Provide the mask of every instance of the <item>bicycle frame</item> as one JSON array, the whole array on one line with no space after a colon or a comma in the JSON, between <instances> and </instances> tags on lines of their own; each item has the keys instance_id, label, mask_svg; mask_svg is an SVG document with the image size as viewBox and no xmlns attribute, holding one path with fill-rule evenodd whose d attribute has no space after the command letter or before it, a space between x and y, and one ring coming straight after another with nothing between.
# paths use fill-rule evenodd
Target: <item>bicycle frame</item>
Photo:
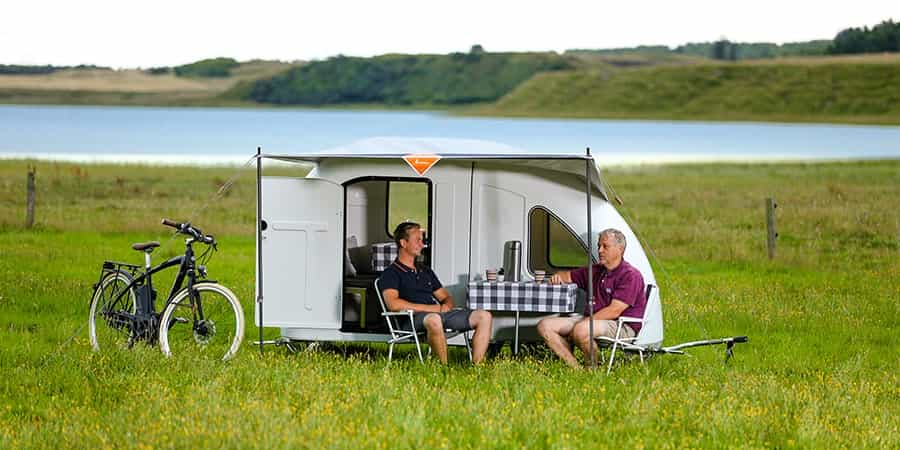
<instances>
[{"instance_id":1,"label":"bicycle frame","mask_svg":"<svg viewBox=\"0 0 900 450\"><path fill-rule=\"evenodd\" d=\"M164 304L163 309L171 302L184 285L186 280L195 321L198 317L203 318L202 305L195 301L192 288L197 280L197 270L194 252L192 246L194 239L188 238L186 242L185 254L170 258L157 266L143 269L137 265L112 261L104 261L100 279L95 287L99 285L105 275L109 273L115 273L125 268L133 278L129 284L116 294L113 303L118 302L129 290L134 289L136 294L136 312L132 315L128 313L132 322L139 323L145 320L150 320L151 330L138 330L137 335L151 340L156 335L158 323L157 312L155 307L156 293L152 284L152 275L174 266L179 266L178 272ZM136 330L131 330L134 335Z\"/></svg>"}]
</instances>

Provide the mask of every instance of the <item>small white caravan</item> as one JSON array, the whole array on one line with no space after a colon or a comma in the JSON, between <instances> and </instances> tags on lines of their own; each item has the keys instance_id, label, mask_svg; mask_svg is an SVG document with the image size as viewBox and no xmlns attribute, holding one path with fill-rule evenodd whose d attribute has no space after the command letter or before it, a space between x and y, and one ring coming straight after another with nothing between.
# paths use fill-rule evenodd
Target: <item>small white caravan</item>
<instances>
[{"instance_id":1,"label":"small white caravan","mask_svg":"<svg viewBox=\"0 0 900 450\"><path fill-rule=\"evenodd\" d=\"M621 230L628 240L624 258L641 271L646 283L656 285L654 273L640 242L606 195L597 161L587 153L535 154L492 142L450 139L373 138L315 154L293 155L259 155L263 158L313 165L306 178L259 176L257 291L256 323L281 329L282 339L294 341L387 341L389 337L372 284L391 257L392 230L397 223L411 219L425 227L428 247L422 262L432 268L459 305L466 305L468 283L485 278L485 268L502 268L505 242L521 242L520 280L532 279L536 270L553 271L587 265L587 252L596 263L596 242L599 232L609 227ZM493 343L539 340L533 326L546 314L536 313L517 314L494 311ZM658 289L653 289L641 333L633 344L648 349L659 349L663 339L663 324ZM462 336L449 343L463 345Z\"/></svg>"}]
</instances>

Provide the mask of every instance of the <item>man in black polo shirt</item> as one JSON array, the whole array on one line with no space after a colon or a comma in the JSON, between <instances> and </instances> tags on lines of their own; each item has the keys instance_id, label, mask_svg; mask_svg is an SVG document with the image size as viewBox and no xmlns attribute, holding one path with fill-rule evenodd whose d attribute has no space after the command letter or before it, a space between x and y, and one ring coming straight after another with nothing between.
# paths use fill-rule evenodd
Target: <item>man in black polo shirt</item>
<instances>
[{"instance_id":1,"label":"man in black polo shirt","mask_svg":"<svg viewBox=\"0 0 900 450\"><path fill-rule=\"evenodd\" d=\"M447 363L447 344L444 332L447 329L458 331L476 330L472 339L472 356L474 364L480 363L483 359L488 346L492 327L492 314L483 310L472 310L465 308L454 308L454 300L442 285L433 271L429 268L415 265L415 258L420 255L424 245L423 235L420 225L412 222L405 222L398 225L394 232L394 238L398 248L398 257L381 275L379 283L386 306L391 311L414 310L413 325L416 330L426 330L428 342L434 353L442 363Z\"/></svg>"}]
</instances>

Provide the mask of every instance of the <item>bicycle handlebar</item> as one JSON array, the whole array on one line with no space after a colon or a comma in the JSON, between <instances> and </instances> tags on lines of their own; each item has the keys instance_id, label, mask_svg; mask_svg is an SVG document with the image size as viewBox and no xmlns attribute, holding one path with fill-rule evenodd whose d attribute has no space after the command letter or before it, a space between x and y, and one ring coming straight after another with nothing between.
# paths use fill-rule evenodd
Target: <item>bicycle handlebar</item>
<instances>
[{"instance_id":1,"label":"bicycle handlebar","mask_svg":"<svg viewBox=\"0 0 900 450\"><path fill-rule=\"evenodd\" d=\"M164 218L161 222L162 224L176 229L177 233L186 234L192 237L196 240L209 245L215 245L215 238L211 235L204 235L201 230L193 226L189 223L178 223Z\"/></svg>"}]
</instances>

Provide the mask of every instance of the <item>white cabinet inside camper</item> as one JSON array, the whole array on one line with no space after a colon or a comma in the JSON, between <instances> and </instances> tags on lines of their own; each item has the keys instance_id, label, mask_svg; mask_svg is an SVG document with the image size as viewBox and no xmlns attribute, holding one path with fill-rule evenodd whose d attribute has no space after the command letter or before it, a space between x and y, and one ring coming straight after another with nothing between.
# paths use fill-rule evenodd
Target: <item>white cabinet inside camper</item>
<instances>
[{"instance_id":1,"label":"white cabinet inside camper","mask_svg":"<svg viewBox=\"0 0 900 450\"><path fill-rule=\"evenodd\" d=\"M343 188L339 185L323 179L301 178L262 177L262 228L263 326L339 329L341 325L341 291L343 235ZM257 307L257 324L260 318Z\"/></svg>"}]
</instances>

